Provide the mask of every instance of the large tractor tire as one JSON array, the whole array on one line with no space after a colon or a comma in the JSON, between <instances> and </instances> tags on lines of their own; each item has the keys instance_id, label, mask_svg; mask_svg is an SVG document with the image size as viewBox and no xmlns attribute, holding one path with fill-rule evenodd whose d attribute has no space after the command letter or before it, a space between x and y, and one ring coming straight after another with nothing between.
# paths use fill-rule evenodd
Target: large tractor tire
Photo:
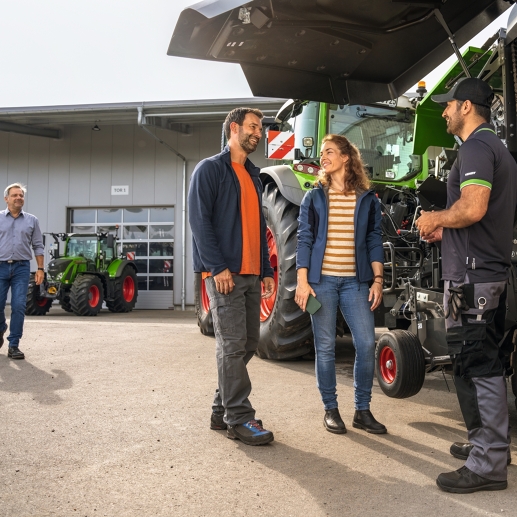
<instances>
[{"instance_id":1,"label":"large tractor tire","mask_svg":"<svg viewBox=\"0 0 517 517\"><path fill-rule=\"evenodd\" d=\"M53 299L45 298L40 296L40 286L35 284L34 275L31 275L27 293L25 314L28 315L41 316L47 314L51 307Z\"/></svg>"},{"instance_id":2,"label":"large tractor tire","mask_svg":"<svg viewBox=\"0 0 517 517\"><path fill-rule=\"evenodd\" d=\"M72 310L76 315L83 316L96 316L101 309L103 301L103 286L102 282L97 276L89 274L85 274L77 276L72 286L70 294L70 301Z\"/></svg>"},{"instance_id":3,"label":"large tractor tire","mask_svg":"<svg viewBox=\"0 0 517 517\"><path fill-rule=\"evenodd\" d=\"M383 392L388 396L394 398L408 398L418 393L423 385L425 374L425 359L421 345L417 337L409 331L401 330L393 330L383 334L378 341L375 352L377 380Z\"/></svg>"},{"instance_id":4,"label":"large tractor tire","mask_svg":"<svg viewBox=\"0 0 517 517\"><path fill-rule=\"evenodd\" d=\"M67 312L73 312L72 309L70 300L70 296L64 296L59 302L61 308Z\"/></svg>"},{"instance_id":5,"label":"large tractor tire","mask_svg":"<svg viewBox=\"0 0 517 517\"><path fill-rule=\"evenodd\" d=\"M201 273L194 273L194 284L195 308L199 327L202 334L207 335L214 335L214 330L208 294L207 294L204 281Z\"/></svg>"},{"instance_id":6,"label":"large tractor tire","mask_svg":"<svg viewBox=\"0 0 517 517\"><path fill-rule=\"evenodd\" d=\"M116 278L114 281L114 299L111 301L106 300L106 305L111 312L118 313L126 313L132 311L136 303L138 295L138 284L136 272L134 270L131 266L125 266L120 277Z\"/></svg>"},{"instance_id":7,"label":"large tractor tire","mask_svg":"<svg viewBox=\"0 0 517 517\"><path fill-rule=\"evenodd\" d=\"M260 338L257 353L261 358L286 360L302 356L312 351L313 347L313 340L310 317L308 313L302 311L294 301L295 292L297 283L296 266L296 250L299 207L285 199L275 183L270 183L265 186L263 197L263 210L267 225L267 235L270 260L273 268L276 288L275 294L268 300L262 300L261 307L261 319Z\"/></svg>"}]
</instances>

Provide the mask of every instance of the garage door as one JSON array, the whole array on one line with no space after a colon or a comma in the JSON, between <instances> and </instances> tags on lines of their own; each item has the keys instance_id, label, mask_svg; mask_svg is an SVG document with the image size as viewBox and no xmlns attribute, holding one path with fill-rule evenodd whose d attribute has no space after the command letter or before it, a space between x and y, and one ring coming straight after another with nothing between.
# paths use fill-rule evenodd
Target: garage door
<instances>
[{"instance_id":1,"label":"garage door","mask_svg":"<svg viewBox=\"0 0 517 517\"><path fill-rule=\"evenodd\" d=\"M145 309L173 309L173 271L174 249L174 207L128 207L126 208L86 208L69 209L69 231L76 233L109 232L118 236L119 252L134 262L138 270L138 280L139 294L136 308Z\"/></svg>"}]
</instances>

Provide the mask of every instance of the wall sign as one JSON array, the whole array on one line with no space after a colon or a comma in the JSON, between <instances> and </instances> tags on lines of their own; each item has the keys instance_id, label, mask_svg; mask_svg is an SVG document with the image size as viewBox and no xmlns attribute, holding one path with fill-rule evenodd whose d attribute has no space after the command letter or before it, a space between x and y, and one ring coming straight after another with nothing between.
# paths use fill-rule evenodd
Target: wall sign
<instances>
[{"instance_id":1,"label":"wall sign","mask_svg":"<svg viewBox=\"0 0 517 517\"><path fill-rule=\"evenodd\" d=\"M111 195L129 195L129 186L127 185L121 185L117 186L111 186Z\"/></svg>"}]
</instances>

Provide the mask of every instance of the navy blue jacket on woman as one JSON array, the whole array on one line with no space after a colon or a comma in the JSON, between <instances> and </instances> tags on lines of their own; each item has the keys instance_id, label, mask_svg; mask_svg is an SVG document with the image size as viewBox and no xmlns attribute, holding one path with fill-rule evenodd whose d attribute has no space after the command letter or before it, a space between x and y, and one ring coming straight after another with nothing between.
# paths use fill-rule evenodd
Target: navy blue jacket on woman
<instances>
[{"instance_id":1,"label":"navy blue jacket on woman","mask_svg":"<svg viewBox=\"0 0 517 517\"><path fill-rule=\"evenodd\" d=\"M195 272L209 272L214 276L228 268L233 274L241 271L242 255L241 189L238 178L232 167L230 150L227 145L222 153L203 160L196 166L191 179L188 196L189 220L193 237L193 267ZM262 210L262 184L259 177L260 168L255 167L248 158L244 166L253 180L257 193L257 202L259 207L261 240L261 277L273 277L273 271L270 265L266 236L266 225Z\"/></svg>"},{"instance_id":2,"label":"navy blue jacket on woman","mask_svg":"<svg viewBox=\"0 0 517 517\"><path fill-rule=\"evenodd\" d=\"M323 258L325 253L328 227L328 188L320 184L305 194L300 207L296 265L297 269L308 268L308 283L320 283ZM380 204L375 194L372 190L357 193L356 206L354 216L354 228L356 275L358 282L367 282L373 278L372 262L384 263L384 258L381 229L380 230L381 214Z\"/></svg>"}]
</instances>

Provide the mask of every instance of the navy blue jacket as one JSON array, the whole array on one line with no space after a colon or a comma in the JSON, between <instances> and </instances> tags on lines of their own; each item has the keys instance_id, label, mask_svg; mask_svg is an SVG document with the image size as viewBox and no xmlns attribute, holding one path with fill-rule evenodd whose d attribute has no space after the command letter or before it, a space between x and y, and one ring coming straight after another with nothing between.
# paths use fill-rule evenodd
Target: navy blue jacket
<instances>
[{"instance_id":1,"label":"navy blue jacket","mask_svg":"<svg viewBox=\"0 0 517 517\"><path fill-rule=\"evenodd\" d=\"M227 268L234 273L241 271L242 257L241 191L238 178L232 167L229 148L227 145L222 153L203 160L196 166L191 179L188 196L189 220L193 237L193 267L195 272L209 272L214 276ZM266 225L262 210L262 184L259 178L260 169L256 167L247 158L245 167L252 179L257 191L257 202L259 206L261 241L261 277L273 277L273 271L270 265L266 236Z\"/></svg>"},{"instance_id":2,"label":"navy blue jacket","mask_svg":"<svg viewBox=\"0 0 517 517\"><path fill-rule=\"evenodd\" d=\"M328 189L319 184L319 186L307 192L304 197L300 208L296 264L297 269L302 268L308 268L308 283L320 283L323 259L326 247L328 224ZM380 230L381 216L380 204L372 189L358 194L354 216L354 228L356 275L358 282L367 282L373 278L372 262L384 263L384 258L381 229Z\"/></svg>"}]
</instances>

